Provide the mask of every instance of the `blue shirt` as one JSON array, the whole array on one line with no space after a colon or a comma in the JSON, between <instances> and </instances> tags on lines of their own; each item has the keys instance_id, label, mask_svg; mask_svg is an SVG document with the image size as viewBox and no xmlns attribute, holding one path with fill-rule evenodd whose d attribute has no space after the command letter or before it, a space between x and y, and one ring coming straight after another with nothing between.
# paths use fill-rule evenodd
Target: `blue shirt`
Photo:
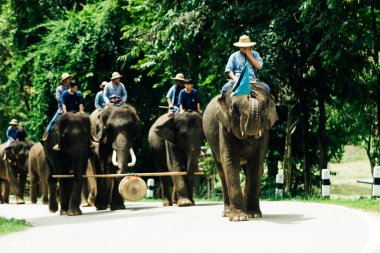
<instances>
[{"instance_id":1,"label":"blue shirt","mask_svg":"<svg viewBox=\"0 0 380 253\"><path fill-rule=\"evenodd\" d=\"M7 130L7 134L6 132L7 138L9 140L11 140L12 137L15 141L17 137L17 135L18 127L15 128L17 129L13 129L12 125L11 127L10 125Z\"/></svg>"},{"instance_id":2,"label":"blue shirt","mask_svg":"<svg viewBox=\"0 0 380 253\"><path fill-rule=\"evenodd\" d=\"M255 70L254 66L253 66L248 58L239 51L237 51L230 56L227 64L225 70L226 73L230 72L234 72L234 73L238 78L244 67L245 63L249 63L248 66L249 76L251 81L255 79L256 79ZM259 62L261 68L263 65L263 61L258 52L254 51L251 51L253 57Z\"/></svg>"},{"instance_id":3,"label":"blue shirt","mask_svg":"<svg viewBox=\"0 0 380 253\"><path fill-rule=\"evenodd\" d=\"M96 95L94 103L95 108L97 109L101 109L105 107L105 102L103 96L103 91L99 91Z\"/></svg>"},{"instance_id":4,"label":"blue shirt","mask_svg":"<svg viewBox=\"0 0 380 253\"><path fill-rule=\"evenodd\" d=\"M121 98L124 103L127 101L127 92L124 85L121 83L120 82L116 85L113 84L112 81L108 83L107 83L104 89L103 97L105 102L106 103L110 103L110 100L113 98Z\"/></svg>"},{"instance_id":5,"label":"blue shirt","mask_svg":"<svg viewBox=\"0 0 380 253\"><path fill-rule=\"evenodd\" d=\"M62 111L61 97L62 97L63 92L69 89L69 86L68 86L61 85L56 88L56 94L55 92L57 103L58 101L58 110L61 111Z\"/></svg>"},{"instance_id":6,"label":"blue shirt","mask_svg":"<svg viewBox=\"0 0 380 253\"><path fill-rule=\"evenodd\" d=\"M79 91L76 91L74 94L70 94L69 90L67 90L63 92L61 99L61 103L65 105L66 107L66 111L69 112L79 112L79 105L83 104L83 100L82 95Z\"/></svg>"},{"instance_id":7,"label":"blue shirt","mask_svg":"<svg viewBox=\"0 0 380 253\"><path fill-rule=\"evenodd\" d=\"M173 85L169 90L166 96L166 98L170 98L171 100L172 105L178 107L179 107L178 99L180 91L181 91L181 88L176 85Z\"/></svg>"},{"instance_id":8,"label":"blue shirt","mask_svg":"<svg viewBox=\"0 0 380 253\"><path fill-rule=\"evenodd\" d=\"M197 111L197 104L201 102L200 101L197 90L195 89L191 89L193 90L189 93L186 92L186 89L182 89L179 94L178 104L180 105L182 104L183 109L186 110L191 109L195 111Z\"/></svg>"}]
</instances>

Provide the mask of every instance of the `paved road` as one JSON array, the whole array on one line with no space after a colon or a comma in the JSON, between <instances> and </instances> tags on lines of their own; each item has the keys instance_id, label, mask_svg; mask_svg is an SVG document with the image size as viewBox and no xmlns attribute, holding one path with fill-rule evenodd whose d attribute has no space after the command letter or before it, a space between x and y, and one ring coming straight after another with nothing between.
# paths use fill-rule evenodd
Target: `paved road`
<instances>
[{"instance_id":1,"label":"paved road","mask_svg":"<svg viewBox=\"0 0 380 253\"><path fill-rule=\"evenodd\" d=\"M97 211L92 207L82 208L84 215L73 217L62 216L48 213L47 206L26 204L27 205L0 205L0 216L23 218L32 224L33 228L23 232L0 237L0 253L25 252L75 253L80 252L133 252L198 253L205 252L254 253L258 252L325 253L335 252L354 253L380 252L380 216L331 205L290 202L262 202L263 218L239 223L231 223L225 218L220 217L222 209L221 203L198 203L197 206L184 208L172 207L163 207L157 202L151 202L127 203L127 210L114 212L106 211Z\"/></svg>"}]
</instances>

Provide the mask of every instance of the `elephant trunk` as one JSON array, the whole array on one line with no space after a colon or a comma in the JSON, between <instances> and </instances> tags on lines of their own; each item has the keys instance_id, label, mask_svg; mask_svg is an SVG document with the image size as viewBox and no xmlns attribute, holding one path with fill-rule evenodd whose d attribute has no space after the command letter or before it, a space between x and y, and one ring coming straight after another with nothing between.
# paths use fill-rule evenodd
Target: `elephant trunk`
<instances>
[{"instance_id":1,"label":"elephant trunk","mask_svg":"<svg viewBox=\"0 0 380 253\"><path fill-rule=\"evenodd\" d=\"M128 167L133 167L136 163L136 157L133 148L127 148L131 146L129 144L128 146L128 141L126 137L122 135L121 135L117 137L115 142L113 146L112 159L112 164L116 167L123 173L127 171ZM132 161L128 163L129 154L131 157Z\"/></svg>"},{"instance_id":2,"label":"elephant trunk","mask_svg":"<svg viewBox=\"0 0 380 253\"><path fill-rule=\"evenodd\" d=\"M259 122L260 117L259 112L259 104L258 100L254 98L250 98L249 101L249 111L245 126L244 125L244 130L245 134L249 136L258 135L259 133L259 128L260 120Z\"/></svg>"}]
</instances>

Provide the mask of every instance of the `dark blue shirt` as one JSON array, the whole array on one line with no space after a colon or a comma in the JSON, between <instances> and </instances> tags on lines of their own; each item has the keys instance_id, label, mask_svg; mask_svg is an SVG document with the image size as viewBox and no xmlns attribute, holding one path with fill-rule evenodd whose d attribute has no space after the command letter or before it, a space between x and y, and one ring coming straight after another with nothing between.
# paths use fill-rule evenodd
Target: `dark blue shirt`
<instances>
[{"instance_id":1,"label":"dark blue shirt","mask_svg":"<svg viewBox=\"0 0 380 253\"><path fill-rule=\"evenodd\" d=\"M63 103L66 107L66 111L69 112L79 112L79 105L83 104L83 100L82 95L81 93L77 91L73 94L70 94L69 90L67 90L63 92L61 99L62 105Z\"/></svg>"},{"instance_id":2,"label":"dark blue shirt","mask_svg":"<svg viewBox=\"0 0 380 253\"><path fill-rule=\"evenodd\" d=\"M188 110L190 109L196 111L197 111L197 104L201 102L200 101L197 90L195 89L191 89L193 90L189 93L186 92L186 89L182 89L179 94L178 104L181 105L181 103L184 110Z\"/></svg>"},{"instance_id":3,"label":"dark blue shirt","mask_svg":"<svg viewBox=\"0 0 380 253\"><path fill-rule=\"evenodd\" d=\"M20 141L25 141L27 136L26 132L24 131L17 130L16 135L16 136L19 142Z\"/></svg>"}]
</instances>

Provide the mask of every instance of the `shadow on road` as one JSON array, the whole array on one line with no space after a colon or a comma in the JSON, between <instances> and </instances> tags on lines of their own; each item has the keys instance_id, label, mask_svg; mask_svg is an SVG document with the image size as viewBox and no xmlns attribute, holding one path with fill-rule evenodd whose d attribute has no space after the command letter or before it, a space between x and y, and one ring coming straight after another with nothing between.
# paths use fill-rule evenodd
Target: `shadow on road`
<instances>
[{"instance_id":1,"label":"shadow on road","mask_svg":"<svg viewBox=\"0 0 380 253\"><path fill-rule=\"evenodd\" d=\"M263 216L262 220L279 224L297 224L305 221L315 219L313 218L303 216L305 215L299 214L263 214Z\"/></svg>"}]
</instances>

